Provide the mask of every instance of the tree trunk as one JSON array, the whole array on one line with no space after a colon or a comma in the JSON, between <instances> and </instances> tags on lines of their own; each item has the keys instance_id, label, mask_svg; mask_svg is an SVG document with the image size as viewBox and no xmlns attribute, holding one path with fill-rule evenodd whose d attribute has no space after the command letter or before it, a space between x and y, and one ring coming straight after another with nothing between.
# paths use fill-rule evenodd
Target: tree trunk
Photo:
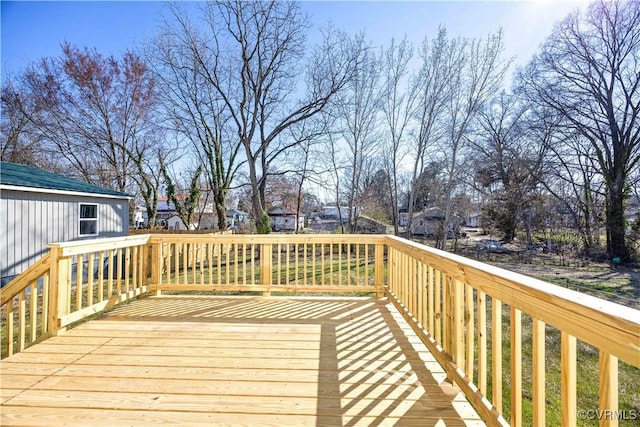
<instances>
[{"instance_id":1,"label":"tree trunk","mask_svg":"<svg viewBox=\"0 0 640 427\"><path fill-rule=\"evenodd\" d=\"M623 262L630 261L630 253L626 244L624 206L624 178L620 172L612 182L608 183L608 198L606 210L607 238L607 252L612 260L616 258Z\"/></svg>"}]
</instances>

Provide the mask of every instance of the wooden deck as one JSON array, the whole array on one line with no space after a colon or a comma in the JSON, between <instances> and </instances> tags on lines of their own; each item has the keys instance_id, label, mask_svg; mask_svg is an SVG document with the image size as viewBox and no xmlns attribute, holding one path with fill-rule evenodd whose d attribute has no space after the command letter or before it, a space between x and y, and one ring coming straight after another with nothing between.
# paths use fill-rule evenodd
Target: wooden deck
<instances>
[{"instance_id":1,"label":"wooden deck","mask_svg":"<svg viewBox=\"0 0 640 427\"><path fill-rule=\"evenodd\" d=\"M386 301L367 298L166 296L142 299L120 307L99 320L93 320L5 359L0 363L1 381L0 425L88 425L95 426L146 425L273 425L359 426L364 425L473 426L484 425L460 392L447 383L442 369L394 309Z\"/></svg>"}]
</instances>

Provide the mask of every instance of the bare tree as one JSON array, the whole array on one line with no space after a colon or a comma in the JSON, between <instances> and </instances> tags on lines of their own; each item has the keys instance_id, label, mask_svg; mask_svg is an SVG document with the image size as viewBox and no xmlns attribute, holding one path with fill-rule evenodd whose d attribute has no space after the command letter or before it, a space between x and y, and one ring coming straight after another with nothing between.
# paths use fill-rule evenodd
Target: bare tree
<instances>
[{"instance_id":1,"label":"bare tree","mask_svg":"<svg viewBox=\"0 0 640 427\"><path fill-rule=\"evenodd\" d=\"M341 49L341 35L333 31L326 34L323 45L314 50L304 69L306 20L297 3L276 1L260 2L218 1L202 6L203 25L198 33L188 24L183 14L175 14L183 35L182 40L190 45L191 55L204 80L225 107L235 136L244 150L252 192L252 206L258 232L269 232L269 225L264 194L270 166L279 156L298 142L282 138L284 130L320 112L349 79L354 68L349 50ZM301 76L307 78L303 83Z\"/></svg>"},{"instance_id":2,"label":"bare tree","mask_svg":"<svg viewBox=\"0 0 640 427\"><path fill-rule=\"evenodd\" d=\"M449 41L445 58L446 68L449 73L446 106L444 117L446 130L439 147L438 159L444 164L445 176L443 200L445 215L445 228L440 247L444 250L449 234L447 228L453 214L455 195L464 179L463 175L470 169L467 163L469 159L466 141L478 113L483 106L500 87L508 65L501 57L503 49L503 36L501 32L489 35L486 40L460 38Z\"/></svg>"},{"instance_id":3,"label":"bare tree","mask_svg":"<svg viewBox=\"0 0 640 427\"><path fill-rule=\"evenodd\" d=\"M545 139L547 157L544 177L541 181L547 191L559 201L570 216L570 224L578 230L582 240L584 253L591 254L600 247L600 228L604 217L605 195L604 183L600 173L595 154L592 147L580 134L565 126L561 122L553 125L556 129L553 135ZM538 123L545 121L538 119Z\"/></svg>"},{"instance_id":4,"label":"bare tree","mask_svg":"<svg viewBox=\"0 0 640 427\"><path fill-rule=\"evenodd\" d=\"M581 134L591 146L606 188L607 253L613 259L628 260L630 256L625 234L625 202L629 194L629 177L640 162L640 76L637 69L640 58L640 3L633 1L614 1L596 1L584 12L576 11L559 24L526 69L519 73L526 92L534 102L552 109L564 118L566 126Z\"/></svg>"},{"instance_id":5,"label":"bare tree","mask_svg":"<svg viewBox=\"0 0 640 427\"><path fill-rule=\"evenodd\" d=\"M296 221L296 231L300 231L298 227L302 209L306 204L304 199L306 195L304 189L307 182L322 184L322 172L324 172L321 153L323 150L322 138L326 135L327 130L324 125L324 121L319 116L301 122L289 129L290 137L299 142L295 147L284 154L283 165L286 169L288 174L295 176L297 180L297 202L295 203Z\"/></svg>"},{"instance_id":6,"label":"bare tree","mask_svg":"<svg viewBox=\"0 0 640 427\"><path fill-rule=\"evenodd\" d=\"M193 216L199 208L202 191L200 179L202 172L202 165L198 165L195 170L190 175L188 185L188 189L179 187L176 179L172 177L166 165L161 160L160 165L161 171L166 187L168 201L173 203L175 209L178 216L188 230L193 222Z\"/></svg>"},{"instance_id":7,"label":"bare tree","mask_svg":"<svg viewBox=\"0 0 640 427\"><path fill-rule=\"evenodd\" d=\"M19 82L8 78L6 83L1 87L0 102L1 111L0 118L1 131L0 148L0 160L9 162L20 163L50 169L47 165L51 162L45 152L46 147L36 133L29 118L35 114L38 108L34 98L20 87Z\"/></svg>"},{"instance_id":8,"label":"bare tree","mask_svg":"<svg viewBox=\"0 0 640 427\"><path fill-rule=\"evenodd\" d=\"M137 185L138 191L137 198L141 199L147 212L148 228L155 228L157 215L159 197L161 194L163 184L166 180L163 173L163 169L172 164L178 159L178 153L176 148L170 146L166 138L166 134L158 130L158 132L152 132L143 136L142 140L138 140L128 151L130 157L135 167L135 171L132 175L132 178Z\"/></svg>"},{"instance_id":9,"label":"bare tree","mask_svg":"<svg viewBox=\"0 0 640 427\"><path fill-rule=\"evenodd\" d=\"M368 43L364 34L360 33L353 38L353 51L358 53L357 61L359 65L353 77L348 83L336 102L336 113L339 121L338 125L345 143L348 157L348 185L345 189L347 193L347 206L349 213L349 229L352 233L357 229L359 208L362 201L364 175L368 173L373 174L372 163L380 147L380 130L378 126L378 120L381 109L381 96L380 87L382 70L380 59Z\"/></svg>"},{"instance_id":10,"label":"bare tree","mask_svg":"<svg viewBox=\"0 0 640 427\"><path fill-rule=\"evenodd\" d=\"M409 62L413 55L413 50L406 38L398 44L392 39L390 47L383 53L383 62L384 72L382 94L383 99L382 108L388 127L389 137L383 145L383 162L387 173L388 187L390 191L390 203L391 219L394 226L394 234L399 235L399 184L401 164L405 154L404 149L405 138L409 124L415 111L418 98L415 93L419 85L412 84L409 74Z\"/></svg>"},{"instance_id":11,"label":"bare tree","mask_svg":"<svg viewBox=\"0 0 640 427\"><path fill-rule=\"evenodd\" d=\"M241 146L240 142L231 131L228 125L230 117L226 103L208 77L217 66L215 53L208 49L204 40L186 16L174 5L174 15L178 18L177 23L165 24L163 30L147 50L148 55L160 87L159 92L164 114L166 116L165 125L188 141L204 167L203 171L212 194L218 229L223 230L227 229L226 211L227 197L232 184L243 162L238 157Z\"/></svg>"},{"instance_id":12,"label":"bare tree","mask_svg":"<svg viewBox=\"0 0 640 427\"><path fill-rule=\"evenodd\" d=\"M42 138L55 146L58 152L84 180L126 192L131 183L132 163L129 152L134 143L147 129L150 111L155 101L154 80L144 61L134 52L126 52L120 62L112 57L105 57L94 50L86 49L82 50L69 44L62 44L63 55L59 58L43 59L27 71L25 77L25 89L35 98L39 108L29 118Z\"/></svg>"},{"instance_id":13,"label":"bare tree","mask_svg":"<svg viewBox=\"0 0 640 427\"><path fill-rule=\"evenodd\" d=\"M440 27L436 38L431 41L425 39L422 45L420 53L422 63L417 77L414 82L416 96L418 100L418 107L415 113L417 125L413 131L409 146L410 153L413 157L413 162L408 199L408 217L407 230L411 230L413 216L422 182L421 178L431 163L428 158L429 150L443 135L444 129L442 118L445 111L449 76L451 71L447 69L446 57L449 43L445 27Z\"/></svg>"},{"instance_id":14,"label":"bare tree","mask_svg":"<svg viewBox=\"0 0 640 427\"><path fill-rule=\"evenodd\" d=\"M520 221L531 207L540 178L547 145L537 143L535 135L527 131L526 120L527 106L517 102L516 98L502 91L479 114L479 132L470 139L471 147L474 151L476 181L481 184L479 189L488 196L484 209L487 219L493 222L498 229L502 231L505 240L510 241L514 238Z\"/></svg>"}]
</instances>

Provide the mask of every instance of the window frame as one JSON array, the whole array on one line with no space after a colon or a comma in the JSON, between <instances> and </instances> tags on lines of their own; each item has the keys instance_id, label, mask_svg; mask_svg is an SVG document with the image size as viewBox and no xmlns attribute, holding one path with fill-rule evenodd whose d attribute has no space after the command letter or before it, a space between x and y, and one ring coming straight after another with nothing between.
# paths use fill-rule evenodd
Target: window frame
<instances>
[{"instance_id":1,"label":"window frame","mask_svg":"<svg viewBox=\"0 0 640 427\"><path fill-rule=\"evenodd\" d=\"M78 232L80 237L90 237L99 235L99 203L80 202L78 210L79 215L78 220ZM95 223L95 233L82 234L82 224L87 222ZM84 206L95 206L95 218L91 217L82 217L82 211Z\"/></svg>"}]
</instances>

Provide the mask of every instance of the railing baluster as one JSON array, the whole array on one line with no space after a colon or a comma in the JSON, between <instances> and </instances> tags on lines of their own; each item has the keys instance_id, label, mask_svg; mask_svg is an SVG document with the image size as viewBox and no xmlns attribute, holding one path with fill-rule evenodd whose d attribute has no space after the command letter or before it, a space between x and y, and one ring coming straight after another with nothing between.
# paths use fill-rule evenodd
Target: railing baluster
<instances>
[{"instance_id":1,"label":"railing baluster","mask_svg":"<svg viewBox=\"0 0 640 427\"><path fill-rule=\"evenodd\" d=\"M440 270L435 270L434 274L435 278L434 286L435 290L435 296L434 294L435 302L434 310L435 330L435 336L436 342L440 343L440 345L443 345L442 336L442 324L443 320L442 305L442 287L441 274Z\"/></svg>"},{"instance_id":2,"label":"railing baluster","mask_svg":"<svg viewBox=\"0 0 640 427\"><path fill-rule=\"evenodd\" d=\"M356 286L360 286L360 275L361 277L360 270L360 244L356 243L355 246L355 258L354 262L355 274L355 282Z\"/></svg>"},{"instance_id":3,"label":"railing baluster","mask_svg":"<svg viewBox=\"0 0 640 427\"><path fill-rule=\"evenodd\" d=\"M131 290L134 291L138 288L138 250L137 246L132 248L127 248L128 252L128 256L130 260L127 264L129 265L129 274L127 274L127 277L130 282Z\"/></svg>"},{"instance_id":4,"label":"railing baluster","mask_svg":"<svg viewBox=\"0 0 640 427\"><path fill-rule=\"evenodd\" d=\"M325 244L321 242L320 247L320 284L324 286L325 284L326 286L326 278L325 265L326 253Z\"/></svg>"},{"instance_id":5,"label":"railing baluster","mask_svg":"<svg viewBox=\"0 0 640 427\"><path fill-rule=\"evenodd\" d=\"M312 246L312 267L311 284L315 286L319 284L317 278L317 265L316 261L317 255L316 251L317 247L317 244L313 243Z\"/></svg>"},{"instance_id":6,"label":"railing baluster","mask_svg":"<svg viewBox=\"0 0 640 427\"><path fill-rule=\"evenodd\" d=\"M26 335L25 331L26 325L26 302L25 289L19 293L18 306L18 352L23 351L25 347Z\"/></svg>"},{"instance_id":7,"label":"railing baluster","mask_svg":"<svg viewBox=\"0 0 640 427\"><path fill-rule=\"evenodd\" d=\"M466 367L465 369L468 376L473 380L474 374L474 362L475 364L474 356L475 344L474 340L475 336L475 317L474 308L473 289L470 285L465 285L465 296L466 300L465 304L466 336Z\"/></svg>"},{"instance_id":8,"label":"railing baluster","mask_svg":"<svg viewBox=\"0 0 640 427\"><path fill-rule=\"evenodd\" d=\"M600 427L618 427L618 417L613 415L618 415L618 358L600 349L599 358L599 388L600 392L599 405L600 414L604 414L600 420Z\"/></svg>"},{"instance_id":9,"label":"railing baluster","mask_svg":"<svg viewBox=\"0 0 640 427\"><path fill-rule=\"evenodd\" d=\"M174 273L173 274L173 280L169 282L174 285L179 285L180 281L180 276L179 278L180 270L180 256L182 244L177 242L173 244L169 243L169 246L174 250L170 252L174 266L173 269Z\"/></svg>"},{"instance_id":10,"label":"railing baluster","mask_svg":"<svg viewBox=\"0 0 640 427\"><path fill-rule=\"evenodd\" d=\"M42 288L42 311L41 315L42 323L42 327L41 331L43 335L48 332L49 310L49 304L50 282L50 274L46 272L43 277Z\"/></svg>"},{"instance_id":11,"label":"railing baluster","mask_svg":"<svg viewBox=\"0 0 640 427\"><path fill-rule=\"evenodd\" d=\"M198 246L198 256L199 272L199 276L200 280L199 281L200 285L204 285L204 262L206 258L206 243L199 243Z\"/></svg>"},{"instance_id":12,"label":"railing baluster","mask_svg":"<svg viewBox=\"0 0 640 427\"><path fill-rule=\"evenodd\" d=\"M126 247L123 253L124 260L123 261L124 267L123 288L124 286L123 293L129 293L131 282L130 284L131 262L131 247Z\"/></svg>"},{"instance_id":13,"label":"railing baluster","mask_svg":"<svg viewBox=\"0 0 640 427\"><path fill-rule=\"evenodd\" d=\"M450 344L451 340L450 325L451 321L449 312L450 304L450 287L451 281L449 276L443 274L442 281L442 346L445 351L449 353L453 358L452 351Z\"/></svg>"},{"instance_id":14,"label":"railing baluster","mask_svg":"<svg viewBox=\"0 0 640 427\"><path fill-rule=\"evenodd\" d=\"M341 286L343 283L343 263L342 265L343 258L342 254L343 250L343 246L342 243L338 243L337 246L337 259L338 263L337 268L337 272L338 286Z\"/></svg>"},{"instance_id":15,"label":"railing baluster","mask_svg":"<svg viewBox=\"0 0 640 427\"><path fill-rule=\"evenodd\" d=\"M576 408L577 404L576 389L577 372L576 361L576 338L564 331L561 331L561 404L562 408L561 413L562 426L570 426L577 425L577 417Z\"/></svg>"},{"instance_id":16,"label":"railing baluster","mask_svg":"<svg viewBox=\"0 0 640 427\"><path fill-rule=\"evenodd\" d=\"M186 242L180 246L182 246L182 276L182 282L185 287L188 283L188 278L190 269L189 266L189 254L191 247L191 242Z\"/></svg>"},{"instance_id":17,"label":"railing baluster","mask_svg":"<svg viewBox=\"0 0 640 427\"><path fill-rule=\"evenodd\" d=\"M116 251L116 259L115 263L116 279L116 290L118 295L122 295L122 286L123 266L124 262L123 261L123 256L122 249L118 248Z\"/></svg>"},{"instance_id":18,"label":"railing baluster","mask_svg":"<svg viewBox=\"0 0 640 427\"><path fill-rule=\"evenodd\" d=\"M98 280L98 302L102 302L105 298L104 297L104 250L99 250L98 253L98 264L97 268Z\"/></svg>"},{"instance_id":19,"label":"railing baluster","mask_svg":"<svg viewBox=\"0 0 640 427\"><path fill-rule=\"evenodd\" d=\"M416 261L416 299L416 303L417 307L415 315L416 318L419 323L424 326L424 314L425 310L424 303L424 296L423 291L424 287L423 282L423 262Z\"/></svg>"},{"instance_id":20,"label":"railing baluster","mask_svg":"<svg viewBox=\"0 0 640 427\"><path fill-rule=\"evenodd\" d=\"M35 341L37 336L37 328L38 324L37 320L38 310L38 291L37 280L35 280L31 283L30 288L31 288L29 305L30 311L30 342Z\"/></svg>"},{"instance_id":21,"label":"railing baluster","mask_svg":"<svg viewBox=\"0 0 640 427\"><path fill-rule=\"evenodd\" d=\"M72 257L68 257L61 260L61 264L63 265L66 272L65 281L66 282L63 288L65 292L66 311L64 311L64 314L67 314L71 312L72 294Z\"/></svg>"},{"instance_id":22,"label":"railing baluster","mask_svg":"<svg viewBox=\"0 0 640 427\"><path fill-rule=\"evenodd\" d=\"M290 283L290 254L291 244L287 242L286 246L286 250L285 254L286 258L285 263L285 285L289 285Z\"/></svg>"},{"instance_id":23,"label":"railing baluster","mask_svg":"<svg viewBox=\"0 0 640 427\"><path fill-rule=\"evenodd\" d=\"M545 411L546 407L545 398L545 323L533 317L532 322L532 388L533 426L545 426Z\"/></svg>"},{"instance_id":24,"label":"railing baluster","mask_svg":"<svg viewBox=\"0 0 640 427\"><path fill-rule=\"evenodd\" d=\"M352 263L351 250L351 246L349 243L345 243L346 251L346 285L348 286L352 284Z\"/></svg>"},{"instance_id":25,"label":"railing baluster","mask_svg":"<svg viewBox=\"0 0 640 427\"><path fill-rule=\"evenodd\" d=\"M477 311L478 323L477 327L478 357L478 387L483 395L486 396L487 392L487 334L486 311L486 293L477 290Z\"/></svg>"},{"instance_id":26,"label":"railing baluster","mask_svg":"<svg viewBox=\"0 0 640 427\"><path fill-rule=\"evenodd\" d=\"M492 388L491 401L499 414L503 414L502 393L502 302L494 297L492 300Z\"/></svg>"},{"instance_id":27,"label":"railing baluster","mask_svg":"<svg viewBox=\"0 0 640 427\"><path fill-rule=\"evenodd\" d=\"M83 290L83 282L84 258L82 254L77 256L76 271L76 285L75 289L76 293L76 304L75 309L80 310L83 306L82 302Z\"/></svg>"},{"instance_id":28,"label":"railing baluster","mask_svg":"<svg viewBox=\"0 0 640 427\"><path fill-rule=\"evenodd\" d=\"M87 305L90 306L93 304L94 294L94 288L93 290L94 282L94 261L95 253L88 253L88 262L87 273L88 277L87 284Z\"/></svg>"},{"instance_id":29,"label":"railing baluster","mask_svg":"<svg viewBox=\"0 0 640 427\"><path fill-rule=\"evenodd\" d=\"M455 361L461 369L464 369L465 363L465 350L464 346L465 342L464 325L465 327L464 310L464 283L458 280L451 279L453 292L452 291L451 300L453 311L453 320L452 337L454 341L452 348L453 357Z\"/></svg>"},{"instance_id":30,"label":"railing baluster","mask_svg":"<svg viewBox=\"0 0 640 427\"><path fill-rule=\"evenodd\" d=\"M108 286L107 293L108 291L107 299L109 299L113 294L114 269L114 258L115 250L107 250L108 258L107 265L108 273L107 271Z\"/></svg>"},{"instance_id":31,"label":"railing baluster","mask_svg":"<svg viewBox=\"0 0 640 427\"><path fill-rule=\"evenodd\" d=\"M14 354L14 333L15 335L14 326L14 299L12 298L7 302L6 307L6 332L7 352L7 356L10 356Z\"/></svg>"},{"instance_id":32,"label":"railing baluster","mask_svg":"<svg viewBox=\"0 0 640 427\"><path fill-rule=\"evenodd\" d=\"M329 276L330 286L333 286L334 282L334 273L333 275L334 267L333 250L334 244L330 242L329 247Z\"/></svg>"},{"instance_id":33,"label":"railing baluster","mask_svg":"<svg viewBox=\"0 0 640 427\"><path fill-rule=\"evenodd\" d=\"M222 243L216 245L217 251L217 284L219 287L222 283L222 251L223 251L222 247Z\"/></svg>"},{"instance_id":34,"label":"railing baluster","mask_svg":"<svg viewBox=\"0 0 640 427\"><path fill-rule=\"evenodd\" d=\"M240 252L239 251L239 244L234 242L233 247L233 253L234 267L233 269L234 273L233 282L231 282L235 285L239 285L240 284L239 275L239 263L240 265L239 256Z\"/></svg>"},{"instance_id":35,"label":"railing baluster","mask_svg":"<svg viewBox=\"0 0 640 427\"><path fill-rule=\"evenodd\" d=\"M510 310L510 333L511 355L511 425L517 426L522 425L522 335L522 330L521 311L511 305Z\"/></svg>"},{"instance_id":36,"label":"railing baluster","mask_svg":"<svg viewBox=\"0 0 640 427\"><path fill-rule=\"evenodd\" d=\"M243 281L243 285L247 286L247 275L248 277L247 270L247 245L243 243L241 247L242 247L242 269Z\"/></svg>"},{"instance_id":37,"label":"railing baluster","mask_svg":"<svg viewBox=\"0 0 640 427\"><path fill-rule=\"evenodd\" d=\"M207 250L207 259L208 277L208 281L206 282L210 285L214 284L213 277L213 270L214 272L213 263L213 249L214 243L210 242L206 244Z\"/></svg>"},{"instance_id":38,"label":"railing baluster","mask_svg":"<svg viewBox=\"0 0 640 427\"><path fill-rule=\"evenodd\" d=\"M428 331L431 336L435 338L435 307L434 284L435 280L434 275L434 268L428 264L427 267L427 315Z\"/></svg>"},{"instance_id":39,"label":"railing baluster","mask_svg":"<svg viewBox=\"0 0 640 427\"><path fill-rule=\"evenodd\" d=\"M231 259L230 261L231 255L231 243L225 245L225 265L226 263L225 274L224 279L227 286L231 283ZM267 256L267 254L264 255Z\"/></svg>"}]
</instances>

